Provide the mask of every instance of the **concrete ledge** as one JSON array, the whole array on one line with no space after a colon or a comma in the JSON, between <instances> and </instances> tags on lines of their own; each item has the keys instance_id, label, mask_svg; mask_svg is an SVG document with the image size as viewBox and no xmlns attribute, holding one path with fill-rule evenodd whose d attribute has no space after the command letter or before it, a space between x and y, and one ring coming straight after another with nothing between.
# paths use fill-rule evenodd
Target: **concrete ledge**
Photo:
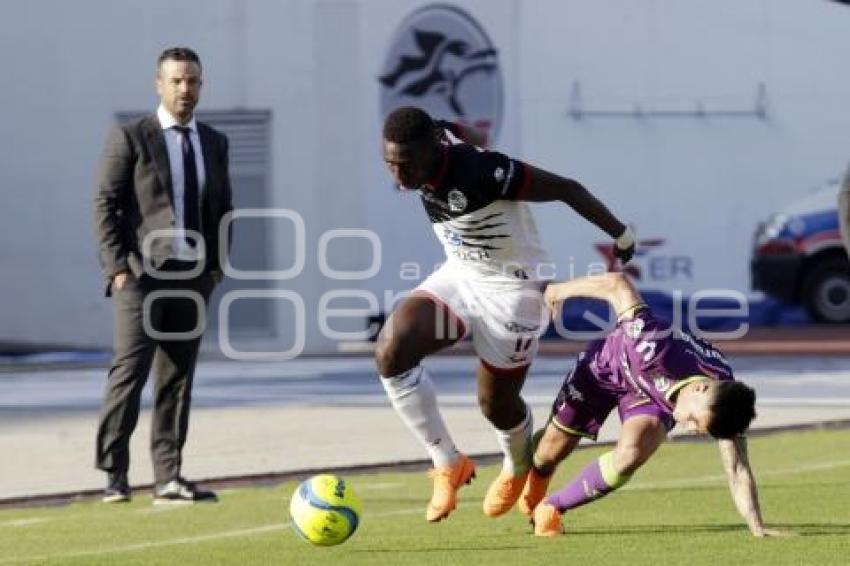
<instances>
[{"instance_id":1,"label":"concrete ledge","mask_svg":"<svg viewBox=\"0 0 850 566\"><path fill-rule=\"evenodd\" d=\"M808 325L795 327L761 327L751 328L744 337L733 340L710 340L726 354L759 355L850 355L850 325ZM550 355L554 356L576 354L586 347L586 341L572 341L553 338L541 340L539 354L545 356ZM371 354L374 349L374 342L346 342L338 344L338 352L342 354ZM471 341L466 341L456 344L440 354L459 354L468 355L472 353Z\"/></svg>"}]
</instances>

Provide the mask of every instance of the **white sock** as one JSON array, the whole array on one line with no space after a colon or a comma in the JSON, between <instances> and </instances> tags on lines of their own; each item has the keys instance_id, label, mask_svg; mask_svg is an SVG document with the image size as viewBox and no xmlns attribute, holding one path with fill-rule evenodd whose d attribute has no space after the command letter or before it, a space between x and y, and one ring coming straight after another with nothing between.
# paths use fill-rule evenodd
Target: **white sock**
<instances>
[{"instance_id":1,"label":"white sock","mask_svg":"<svg viewBox=\"0 0 850 566\"><path fill-rule=\"evenodd\" d=\"M526 404L526 415L522 422L512 429L505 431L494 428L498 443L504 454L503 467L503 472L516 476L524 473L531 467L532 447L533 417L530 409Z\"/></svg>"},{"instance_id":2,"label":"white sock","mask_svg":"<svg viewBox=\"0 0 850 566\"><path fill-rule=\"evenodd\" d=\"M420 365L400 375L387 378L381 377L381 381L395 410L405 424L425 447L435 467L445 467L451 465L457 460L458 452L450 436L439 410L434 386L426 370Z\"/></svg>"}]
</instances>

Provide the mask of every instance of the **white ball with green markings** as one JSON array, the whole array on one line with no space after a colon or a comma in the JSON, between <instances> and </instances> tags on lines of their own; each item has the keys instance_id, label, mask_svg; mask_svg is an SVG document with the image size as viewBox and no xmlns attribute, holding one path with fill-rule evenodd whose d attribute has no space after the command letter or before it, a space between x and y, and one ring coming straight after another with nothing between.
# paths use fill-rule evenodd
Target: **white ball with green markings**
<instances>
[{"instance_id":1,"label":"white ball with green markings","mask_svg":"<svg viewBox=\"0 0 850 566\"><path fill-rule=\"evenodd\" d=\"M337 545L347 540L357 530L361 513L361 503L347 482L338 476L327 474L314 476L302 482L295 491L290 502L290 512L293 528L300 537L313 544L323 546Z\"/></svg>"}]
</instances>

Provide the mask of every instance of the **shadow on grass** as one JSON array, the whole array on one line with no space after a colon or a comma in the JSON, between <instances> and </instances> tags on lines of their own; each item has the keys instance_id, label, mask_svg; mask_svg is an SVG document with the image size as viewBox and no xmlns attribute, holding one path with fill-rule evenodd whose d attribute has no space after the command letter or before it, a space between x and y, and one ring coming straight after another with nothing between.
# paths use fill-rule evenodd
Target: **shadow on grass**
<instances>
[{"instance_id":1,"label":"shadow on grass","mask_svg":"<svg viewBox=\"0 0 850 566\"><path fill-rule=\"evenodd\" d=\"M449 545L415 549L407 548L390 548L383 546L379 548L359 548L352 550L352 553L366 553L370 554L383 553L416 554L438 552L443 553L448 551L455 552L476 552L507 551L520 550L534 547L534 544L526 545L511 545L489 546L485 547L477 546L453 546Z\"/></svg>"},{"instance_id":2,"label":"shadow on grass","mask_svg":"<svg viewBox=\"0 0 850 566\"><path fill-rule=\"evenodd\" d=\"M709 533L721 534L726 533L735 533L748 534L747 527L739 523L732 524L694 524L690 525L674 524L659 524L620 526L613 528L579 528L568 531L565 538L588 536L612 536L621 537L631 535L673 535ZM511 551L536 548L540 541L527 533L529 544L507 544L484 547L441 545L428 548L415 549L383 546L352 549L353 553L378 553L419 554L450 551L455 552ZM830 535L845 536L850 535L850 524L788 523L783 524L771 523L771 527L793 532L800 537Z\"/></svg>"},{"instance_id":3,"label":"shadow on grass","mask_svg":"<svg viewBox=\"0 0 850 566\"><path fill-rule=\"evenodd\" d=\"M850 524L830 523L804 523L790 524L783 524L769 525L777 528L790 530L801 536L834 535L839 535L846 536L850 535Z\"/></svg>"},{"instance_id":4,"label":"shadow on grass","mask_svg":"<svg viewBox=\"0 0 850 566\"><path fill-rule=\"evenodd\" d=\"M806 489L823 488L835 488L841 486L846 486L850 485L850 479L844 479L846 480L824 481L820 481L806 482ZM775 490L784 490L791 491L800 489L800 484L784 483L772 483L768 481L758 483L760 488Z\"/></svg>"},{"instance_id":5,"label":"shadow on grass","mask_svg":"<svg viewBox=\"0 0 850 566\"><path fill-rule=\"evenodd\" d=\"M661 494L666 493L689 492L729 492L724 479L719 479L715 482L695 485L683 483L679 485L655 485L650 481L645 484L637 483L633 486L628 486L622 490L623 494L636 495L645 492L651 492ZM759 481L758 485L760 489L776 491L794 491L800 489L800 485L792 483L773 483L769 481ZM806 484L807 488L838 488L843 486L850 485L850 480L810 482Z\"/></svg>"},{"instance_id":6,"label":"shadow on grass","mask_svg":"<svg viewBox=\"0 0 850 566\"><path fill-rule=\"evenodd\" d=\"M742 531L747 527L738 522L733 524L692 524L688 525L676 524L620 525L614 528L578 527L574 529L567 527L567 535L572 536L618 536L634 534L674 534L678 536L684 533L716 533Z\"/></svg>"},{"instance_id":7,"label":"shadow on grass","mask_svg":"<svg viewBox=\"0 0 850 566\"><path fill-rule=\"evenodd\" d=\"M675 524L660 524L619 526L613 529L609 528L584 528L580 527L573 530L568 529L567 534L571 536L618 536L634 534L672 534L679 535L683 533L695 534L700 533L748 532L747 527L739 522L732 524L693 524L689 525ZM834 523L769 523L768 527L790 531L800 536L835 535L850 535L850 524Z\"/></svg>"}]
</instances>

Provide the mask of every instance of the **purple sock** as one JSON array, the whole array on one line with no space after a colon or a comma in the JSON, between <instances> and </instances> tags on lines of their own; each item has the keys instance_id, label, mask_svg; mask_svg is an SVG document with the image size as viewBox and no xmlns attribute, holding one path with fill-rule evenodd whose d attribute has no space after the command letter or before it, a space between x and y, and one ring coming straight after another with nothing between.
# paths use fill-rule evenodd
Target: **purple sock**
<instances>
[{"instance_id":1,"label":"purple sock","mask_svg":"<svg viewBox=\"0 0 850 566\"><path fill-rule=\"evenodd\" d=\"M613 453L609 453L591 463L576 477L567 485L547 498L548 503L554 506L562 513L570 509L586 504L607 494L626 483L628 476L608 473L608 482L603 475L602 467L606 465L609 469Z\"/></svg>"}]
</instances>

